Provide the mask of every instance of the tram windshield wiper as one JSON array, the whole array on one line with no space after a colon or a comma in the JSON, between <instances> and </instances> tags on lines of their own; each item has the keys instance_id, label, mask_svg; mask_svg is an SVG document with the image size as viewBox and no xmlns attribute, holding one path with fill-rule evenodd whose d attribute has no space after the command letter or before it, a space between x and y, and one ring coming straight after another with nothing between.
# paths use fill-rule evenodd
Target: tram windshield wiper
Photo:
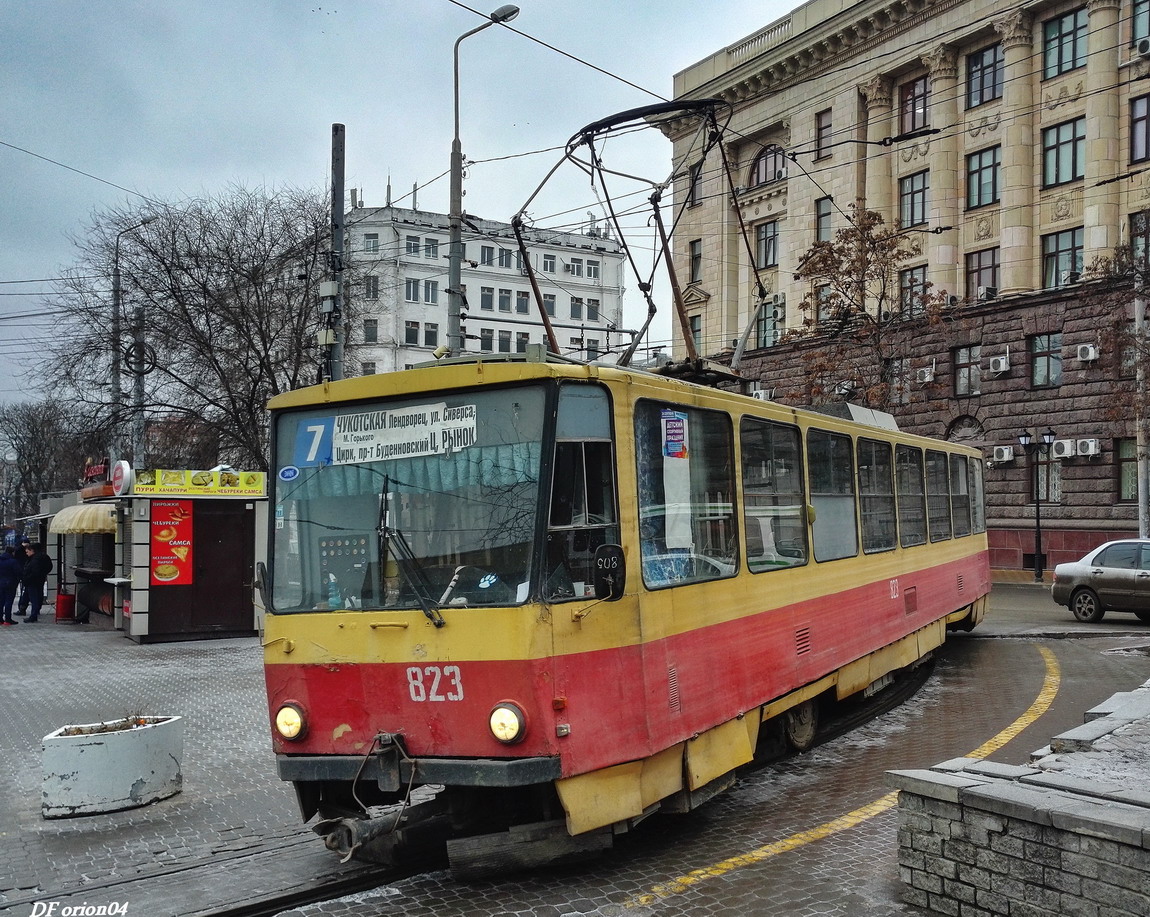
<instances>
[{"instance_id":1,"label":"tram windshield wiper","mask_svg":"<svg viewBox=\"0 0 1150 917\"><path fill-rule=\"evenodd\" d=\"M401 576L412 591L426 617L437 627L443 627L445 622L438 605L432 598L431 586L417 558L412 551L401 531L390 527L389 522L390 480L385 478L384 489L381 495L379 517L377 529L379 545L380 596L384 595L383 582L389 549Z\"/></svg>"}]
</instances>

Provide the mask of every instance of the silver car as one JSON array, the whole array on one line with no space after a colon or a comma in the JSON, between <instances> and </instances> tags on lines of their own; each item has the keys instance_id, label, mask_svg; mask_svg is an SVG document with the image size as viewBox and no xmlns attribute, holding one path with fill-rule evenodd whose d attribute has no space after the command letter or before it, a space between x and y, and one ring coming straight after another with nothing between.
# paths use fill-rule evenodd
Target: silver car
<instances>
[{"instance_id":1,"label":"silver car","mask_svg":"<svg viewBox=\"0 0 1150 917\"><path fill-rule=\"evenodd\" d=\"M1094 549L1078 561L1056 565L1054 572L1052 598L1056 603L1069 607L1077 620L1089 623L1101 622L1106 610L1131 611L1141 620L1150 623L1150 539L1127 539L1108 542Z\"/></svg>"}]
</instances>

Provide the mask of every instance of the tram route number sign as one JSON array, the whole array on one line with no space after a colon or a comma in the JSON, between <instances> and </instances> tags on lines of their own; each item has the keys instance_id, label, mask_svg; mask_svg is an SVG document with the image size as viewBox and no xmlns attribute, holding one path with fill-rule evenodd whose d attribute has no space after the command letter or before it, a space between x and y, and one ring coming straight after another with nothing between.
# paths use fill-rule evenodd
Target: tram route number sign
<instances>
[{"instance_id":1,"label":"tram route number sign","mask_svg":"<svg viewBox=\"0 0 1150 917\"><path fill-rule=\"evenodd\" d=\"M292 463L299 468L326 465L345 465L438 455L447 455L474 445L477 440L477 410L474 404L451 406L442 402L394 409L340 414L301 421L297 431Z\"/></svg>"}]
</instances>

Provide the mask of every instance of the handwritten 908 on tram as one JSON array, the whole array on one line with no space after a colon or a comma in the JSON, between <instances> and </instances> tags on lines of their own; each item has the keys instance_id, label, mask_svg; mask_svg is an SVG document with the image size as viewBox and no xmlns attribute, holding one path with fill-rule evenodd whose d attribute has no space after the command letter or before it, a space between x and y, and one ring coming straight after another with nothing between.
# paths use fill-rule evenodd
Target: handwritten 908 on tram
<instances>
[{"instance_id":1,"label":"handwritten 908 on tram","mask_svg":"<svg viewBox=\"0 0 1150 917\"><path fill-rule=\"evenodd\" d=\"M598 850L651 814L687 813L727 786L770 733L801 749L813 743L820 707L890 681L942 644L949 629L974 627L985 614L989 576L979 452L630 369L578 363L540 355L452 360L424 368L340 381L280 395L272 402L275 468L268 568L259 577L265 604L265 671L278 775L294 784L304 818L340 853L388 863L439 844L461 876L493 864L531 865Z\"/></svg>"}]
</instances>

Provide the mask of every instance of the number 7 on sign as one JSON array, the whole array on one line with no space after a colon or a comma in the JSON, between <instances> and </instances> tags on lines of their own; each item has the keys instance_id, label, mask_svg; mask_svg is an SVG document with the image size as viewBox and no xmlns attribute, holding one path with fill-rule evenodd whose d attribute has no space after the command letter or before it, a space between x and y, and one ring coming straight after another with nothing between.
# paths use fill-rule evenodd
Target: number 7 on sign
<instances>
[{"instance_id":1,"label":"number 7 on sign","mask_svg":"<svg viewBox=\"0 0 1150 917\"><path fill-rule=\"evenodd\" d=\"M293 459L294 464L301 467L331 464L334 419L329 417L301 424L297 430Z\"/></svg>"}]
</instances>

